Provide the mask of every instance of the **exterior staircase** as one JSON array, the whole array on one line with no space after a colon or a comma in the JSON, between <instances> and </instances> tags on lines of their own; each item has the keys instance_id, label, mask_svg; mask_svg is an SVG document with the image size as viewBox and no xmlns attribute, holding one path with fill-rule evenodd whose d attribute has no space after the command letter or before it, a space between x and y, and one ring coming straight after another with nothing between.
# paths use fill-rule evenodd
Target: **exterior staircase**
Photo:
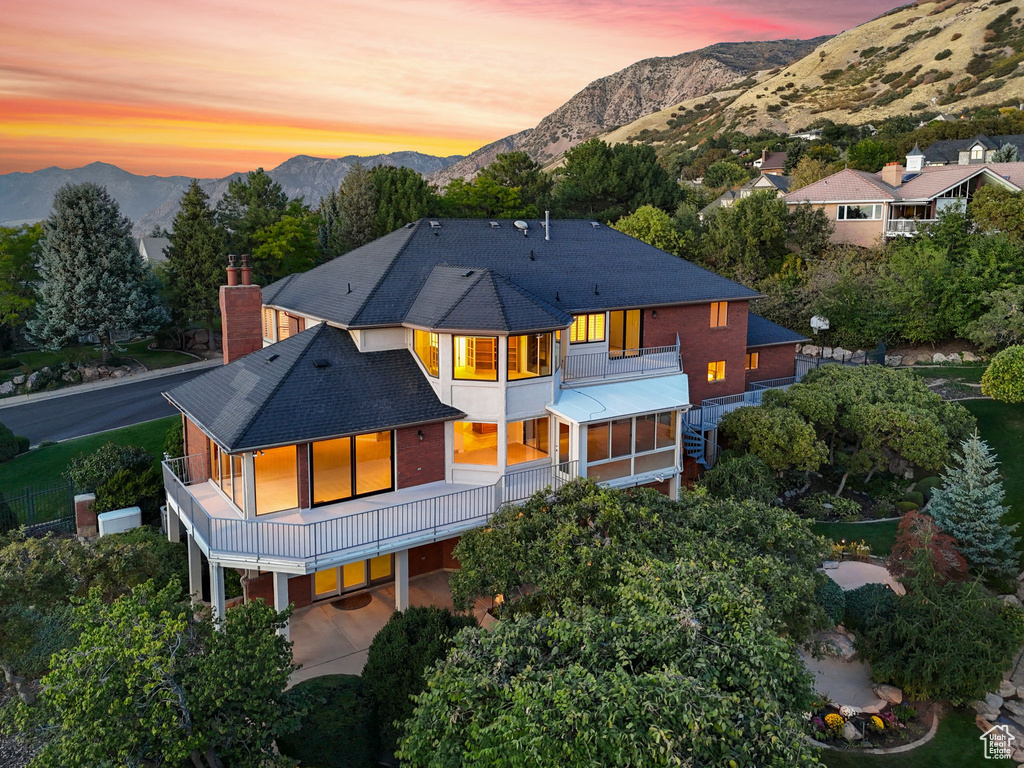
<instances>
[{"instance_id":1,"label":"exterior staircase","mask_svg":"<svg viewBox=\"0 0 1024 768\"><path fill-rule=\"evenodd\" d=\"M687 455L696 460L697 463L706 469L709 467L705 453L705 441L703 435L683 420L682 427L683 446Z\"/></svg>"}]
</instances>

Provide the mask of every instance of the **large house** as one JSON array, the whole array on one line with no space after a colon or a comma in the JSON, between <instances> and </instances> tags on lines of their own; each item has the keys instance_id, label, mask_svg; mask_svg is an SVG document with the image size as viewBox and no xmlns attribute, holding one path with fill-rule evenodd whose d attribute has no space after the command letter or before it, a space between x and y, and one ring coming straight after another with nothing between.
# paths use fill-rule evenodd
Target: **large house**
<instances>
[{"instance_id":1,"label":"large house","mask_svg":"<svg viewBox=\"0 0 1024 768\"><path fill-rule=\"evenodd\" d=\"M930 145L923 153L925 166L958 165L975 165L993 162L996 152L1006 145L1014 147L1017 151L1019 159L1024 159L1024 134L989 136L979 134L971 139L961 139L939 140Z\"/></svg>"},{"instance_id":2,"label":"large house","mask_svg":"<svg viewBox=\"0 0 1024 768\"><path fill-rule=\"evenodd\" d=\"M1016 192L1024 188L1024 162L935 165L926 165L926 156L916 145L906 158L906 164L890 163L877 173L846 169L787 194L785 199L790 208L807 204L824 209L835 228L832 241L871 247L884 240L915 235L921 226L935 221L939 213L948 208L966 205L980 186L994 184Z\"/></svg>"},{"instance_id":3,"label":"large house","mask_svg":"<svg viewBox=\"0 0 1024 768\"><path fill-rule=\"evenodd\" d=\"M699 211L698 215L701 220L710 215L718 208L731 206L736 202L749 196L756 192L765 191L773 192L780 197L784 196L789 190L791 178L785 175L760 173L760 175L735 189L727 190L712 202Z\"/></svg>"},{"instance_id":4,"label":"large house","mask_svg":"<svg viewBox=\"0 0 1024 768\"><path fill-rule=\"evenodd\" d=\"M700 403L740 397L756 382L794 377L796 343L803 337L747 311L758 293L593 221L550 221L420 220L305 273L294 274L262 289L251 284L249 267L230 266L221 294L224 365L164 393L183 415L186 456L164 462L169 537L187 536L191 591L202 588L202 555L209 560L212 605L218 616L224 611L224 569L244 571L246 597L297 607L394 580L397 609L407 606L409 577L456 566L451 550L462 532L485 524L497 508L582 475L612 486L650 486L672 495L706 463L715 425L702 419Z\"/></svg>"}]
</instances>

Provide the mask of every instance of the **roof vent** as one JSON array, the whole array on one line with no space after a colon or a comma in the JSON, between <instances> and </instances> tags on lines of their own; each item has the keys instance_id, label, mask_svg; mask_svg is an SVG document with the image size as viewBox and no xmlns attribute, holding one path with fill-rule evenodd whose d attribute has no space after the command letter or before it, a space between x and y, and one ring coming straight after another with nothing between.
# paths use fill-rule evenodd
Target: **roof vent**
<instances>
[{"instance_id":1,"label":"roof vent","mask_svg":"<svg viewBox=\"0 0 1024 768\"><path fill-rule=\"evenodd\" d=\"M474 270L466 270L459 275L462 277L468 277L473 275L474 274Z\"/></svg>"},{"instance_id":2,"label":"roof vent","mask_svg":"<svg viewBox=\"0 0 1024 768\"><path fill-rule=\"evenodd\" d=\"M414 227L415 226L414 222L410 222L405 225L406 230L407 229L410 229Z\"/></svg>"},{"instance_id":3,"label":"roof vent","mask_svg":"<svg viewBox=\"0 0 1024 768\"><path fill-rule=\"evenodd\" d=\"M496 229L500 227L500 226L499 222L495 221L490 221L489 224L492 229Z\"/></svg>"},{"instance_id":4,"label":"roof vent","mask_svg":"<svg viewBox=\"0 0 1024 768\"><path fill-rule=\"evenodd\" d=\"M441 227L441 225L439 221L435 220L430 220L430 226L432 229L436 229Z\"/></svg>"},{"instance_id":5,"label":"roof vent","mask_svg":"<svg viewBox=\"0 0 1024 768\"><path fill-rule=\"evenodd\" d=\"M522 220L514 220L514 227L525 232L530 228L527 222Z\"/></svg>"},{"instance_id":6,"label":"roof vent","mask_svg":"<svg viewBox=\"0 0 1024 768\"><path fill-rule=\"evenodd\" d=\"M329 368L331 364L329 360L321 358L313 360L313 366L318 369Z\"/></svg>"},{"instance_id":7,"label":"roof vent","mask_svg":"<svg viewBox=\"0 0 1024 768\"><path fill-rule=\"evenodd\" d=\"M591 221L590 223L593 229L594 228L599 228L600 226L599 222L595 221Z\"/></svg>"},{"instance_id":8,"label":"roof vent","mask_svg":"<svg viewBox=\"0 0 1024 768\"><path fill-rule=\"evenodd\" d=\"M272 362L278 358L280 356L276 353L271 353L266 359L267 362Z\"/></svg>"}]
</instances>

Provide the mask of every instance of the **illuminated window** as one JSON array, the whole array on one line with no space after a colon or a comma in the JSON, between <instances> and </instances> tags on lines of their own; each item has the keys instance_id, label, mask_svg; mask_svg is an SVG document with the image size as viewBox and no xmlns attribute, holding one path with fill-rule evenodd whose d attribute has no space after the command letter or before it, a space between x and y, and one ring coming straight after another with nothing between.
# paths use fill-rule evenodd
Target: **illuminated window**
<instances>
[{"instance_id":1,"label":"illuminated window","mask_svg":"<svg viewBox=\"0 0 1024 768\"><path fill-rule=\"evenodd\" d=\"M293 319L285 312L278 310L277 314L278 334L278 341L282 341L288 338L296 332L296 330L293 325Z\"/></svg>"},{"instance_id":2,"label":"illuminated window","mask_svg":"<svg viewBox=\"0 0 1024 768\"><path fill-rule=\"evenodd\" d=\"M453 336L453 378L460 380L497 381L497 337L490 337Z\"/></svg>"},{"instance_id":3,"label":"illuminated window","mask_svg":"<svg viewBox=\"0 0 1024 768\"><path fill-rule=\"evenodd\" d=\"M414 349L417 356L429 374L434 377L438 376L439 368L439 341L438 334L419 330L414 330Z\"/></svg>"},{"instance_id":4,"label":"illuminated window","mask_svg":"<svg viewBox=\"0 0 1024 768\"><path fill-rule=\"evenodd\" d=\"M971 160L980 160L984 159L984 148L980 146L975 146L971 148L970 155Z\"/></svg>"},{"instance_id":5,"label":"illuminated window","mask_svg":"<svg viewBox=\"0 0 1024 768\"><path fill-rule=\"evenodd\" d=\"M264 307L262 309L262 332L264 340L275 341L274 332L274 320L275 312L272 308Z\"/></svg>"},{"instance_id":6,"label":"illuminated window","mask_svg":"<svg viewBox=\"0 0 1024 768\"><path fill-rule=\"evenodd\" d=\"M759 363L759 352L746 353L746 365L745 369L748 371L758 369Z\"/></svg>"},{"instance_id":7,"label":"illuminated window","mask_svg":"<svg viewBox=\"0 0 1024 768\"><path fill-rule=\"evenodd\" d=\"M297 451L295 445L261 450L255 453L254 459L256 510L257 515L298 508L297 465Z\"/></svg>"},{"instance_id":8,"label":"illuminated window","mask_svg":"<svg viewBox=\"0 0 1024 768\"><path fill-rule=\"evenodd\" d=\"M570 343L587 343L605 341L605 313L592 313L590 314L576 315L570 328Z\"/></svg>"},{"instance_id":9,"label":"illuminated window","mask_svg":"<svg viewBox=\"0 0 1024 768\"><path fill-rule=\"evenodd\" d=\"M552 333L547 333L512 336L508 337L508 351L507 368L509 380L517 380L551 375L552 343Z\"/></svg>"},{"instance_id":10,"label":"illuminated window","mask_svg":"<svg viewBox=\"0 0 1024 768\"><path fill-rule=\"evenodd\" d=\"M727 326L728 306L728 302L714 302L711 304L710 327L715 328L723 327Z\"/></svg>"},{"instance_id":11,"label":"illuminated window","mask_svg":"<svg viewBox=\"0 0 1024 768\"><path fill-rule=\"evenodd\" d=\"M497 424L489 423L455 421L454 426L454 463L497 466L498 450L498 435Z\"/></svg>"},{"instance_id":12,"label":"illuminated window","mask_svg":"<svg viewBox=\"0 0 1024 768\"><path fill-rule=\"evenodd\" d=\"M565 462L569 460L570 452L570 429L569 424L560 421L558 425L559 430L558 457L558 462Z\"/></svg>"},{"instance_id":13,"label":"illuminated window","mask_svg":"<svg viewBox=\"0 0 1024 768\"><path fill-rule=\"evenodd\" d=\"M512 465L547 458L549 454L549 421L547 416L533 419L507 423L507 464Z\"/></svg>"},{"instance_id":14,"label":"illuminated window","mask_svg":"<svg viewBox=\"0 0 1024 768\"><path fill-rule=\"evenodd\" d=\"M618 310L609 312L608 330L609 350L612 356L620 355L628 350L638 350L641 345L641 310L635 309L633 310Z\"/></svg>"},{"instance_id":15,"label":"illuminated window","mask_svg":"<svg viewBox=\"0 0 1024 768\"><path fill-rule=\"evenodd\" d=\"M311 446L311 460L312 504L317 505L393 489L392 439L390 430L330 440L314 442Z\"/></svg>"},{"instance_id":16,"label":"illuminated window","mask_svg":"<svg viewBox=\"0 0 1024 768\"><path fill-rule=\"evenodd\" d=\"M725 361L716 361L714 362L709 362L707 370L707 378L709 382L712 382L724 380L725 376Z\"/></svg>"}]
</instances>

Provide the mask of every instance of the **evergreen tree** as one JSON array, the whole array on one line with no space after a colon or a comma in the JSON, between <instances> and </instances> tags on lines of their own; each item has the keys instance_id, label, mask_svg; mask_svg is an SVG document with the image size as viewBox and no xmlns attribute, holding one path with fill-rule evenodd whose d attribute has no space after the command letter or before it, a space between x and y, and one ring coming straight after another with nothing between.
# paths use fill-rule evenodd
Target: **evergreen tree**
<instances>
[{"instance_id":1,"label":"evergreen tree","mask_svg":"<svg viewBox=\"0 0 1024 768\"><path fill-rule=\"evenodd\" d=\"M429 186L420 174L408 168L388 166L377 166L370 173L377 195L377 208L374 227L374 237L380 237L428 214L435 197Z\"/></svg>"},{"instance_id":2,"label":"evergreen tree","mask_svg":"<svg viewBox=\"0 0 1024 768\"><path fill-rule=\"evenodd\" d=\"M549 175L543 171L539 164L523 150L498 154L494 161L480 171L476 180L485 179L492 180L502 187L519 189L520 199L525 206L535 206L539 212L549 206L553 181Z\"/></svg>"},{"instance_id":3,"label":"evergreen tree","mask_svg":"<svg viewBox=\"0 0 1024 768\"><path fill-rule=\"evenodd\" d=\"M992 162L998 163L1011 162L1018 162L1018 150L1017 146L1005 142L1002 146L993 153Z\"/></svg>"},{"instance_id":4,"label":"evergreen tree","mask_svg":"<svg viewBox=\"0 0 1024 768\"><path fill-rule=\"evenodd\" d=\"M153 275L139 255L128 218L121 215L118 205L104 188L91 183L62 186L55 195L52 215L45 221L39 270L37 317L28 324L31 336L44 347L55 349L76 341L80 337L95 334L108 355L115 331L151 332L167 320L166 313L157 301Z\"/></svg>"},{"instance_id":5,"label":"evergreen tree","mask_svg":"<svg viewBox=\"0 0 1024 768\"><path fill-rule=\"evenodd\" d=\"M227 192L218 203L216 209L216 219L226 233L227 252L239 255L252 253L261 242L258 236L260 231L278 222L284 216L288 203L288 197L279 185L261 168L249 173L244 177L230 181ZM258 275L258 283L264 276Z\"/></svg>"},{"instance_id":6,"label":"evergreen tree","mask_svg":"<svg viewBox=\"0 0 1024 768\"><path fill-rule=\"evenodd\" d=\"M375 239L375 224L378 211L378 194L371 171L357 162L343 180L338 192L338 236L346 251L359 247Z\"/></svg>"},{"instance_id":7,"label":"evergreen tree","mask_svg":"<svg viewBox=\"0 0 1024 768\"><path fill-rule=\"evenodd\" d=\"M1014 548L1016 539L1012 534L1017 526L1003 524L1002 519L1009 508L1003 504L1004 491L997 467L997 462L988 445L975 433L961 444L963 453L955 459L957 466L947 467L943 476L943 485L935 490L928 510L940 528L953 537L973 571L1000 576L1012 576L1017 571L1017 555Z\"/></svg>"},{"instance_id":8,"label":"evergreen tree","mask_svg":"<svg viewBox=\"0 0 1024 768\"><path fill-rule=\"evenodd\" d=\"M225 262L225 249L223 233L216 224L213 212L209 205L209 197L194 179L181 198L178 212L173 220L167 257L168 287L175 319L183 325L192 322L199 322L208 327L212 325L219 312L219 287L223 278L223 266Z\"/></svg>"}]
</instances>

